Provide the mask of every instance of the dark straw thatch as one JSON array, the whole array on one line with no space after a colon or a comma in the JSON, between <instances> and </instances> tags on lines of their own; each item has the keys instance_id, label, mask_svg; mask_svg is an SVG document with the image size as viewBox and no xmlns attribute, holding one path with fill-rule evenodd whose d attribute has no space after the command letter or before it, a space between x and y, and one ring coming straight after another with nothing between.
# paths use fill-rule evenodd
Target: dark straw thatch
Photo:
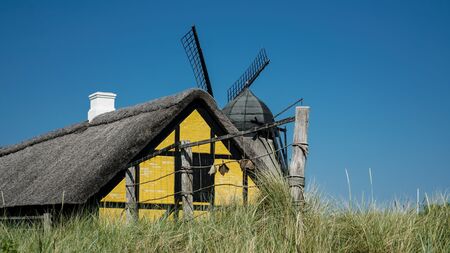
<instances>
[{"instance_id":1,"label":"dark straw thatch","mask_svg":"<svg viewBox=\"0 0 450 253\"><path fill-rule=\"evenodd\" d=\"M194 102L200 102L211 114L227 134L238 131L226 116L218 109L214 100L206 93L197 89L191 89L172 96L165 97L131 107L104 114L97 117L91 122L84 122L55 131L16 145L0 149L0 208L55 205L62 204L85 204L119 173L126 169L127 165L146 145L160 134L174 119L178 114ZM236 140L237 149L244 150L249 157L256 155L249 147ZM264 165L255 160L258 168L263 169Z\"/></svg>"}]
</instances>

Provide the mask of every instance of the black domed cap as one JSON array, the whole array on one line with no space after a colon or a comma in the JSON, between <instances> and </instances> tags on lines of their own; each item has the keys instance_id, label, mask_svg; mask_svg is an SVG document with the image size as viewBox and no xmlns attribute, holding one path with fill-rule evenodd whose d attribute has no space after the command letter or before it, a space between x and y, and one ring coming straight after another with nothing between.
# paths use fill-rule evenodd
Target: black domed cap
<instances>
[{"instance_id":1,"label":"black domed cap","mask_svg":"<svg viewBox=\"0 0 450 253\"><path fill-rule=\"evenodd\" d=\"M233 100L226 105L222 110L230 119L237 128L237 129L242 131L247 130L254 127L258 127L264 124L274 122L272 113L269 109L264 102L263 102L252 93L249 89L246 89Z\"/></svg>"}]
</instances>

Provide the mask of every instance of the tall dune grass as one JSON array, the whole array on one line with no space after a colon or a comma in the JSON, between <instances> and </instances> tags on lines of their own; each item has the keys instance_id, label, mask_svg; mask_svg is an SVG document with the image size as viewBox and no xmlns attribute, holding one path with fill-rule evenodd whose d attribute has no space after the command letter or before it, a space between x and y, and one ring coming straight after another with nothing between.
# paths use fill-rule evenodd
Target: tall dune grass
<instances>
[{"instance_id":1,"label":"tall dune grass","mask_svg":"<svg viewBox=\"0 0 450 253\"><path fill-rule=\"evenodd\" d=\"M265 175L261 180L262 184L261 193L257 203L244 207L237 204L218 209L187 222L168 220L149 221L144 219L138 223L130 225L99 218L94 215L81 215L63 220L54 226L50 231L44 232L40 224L0 224L0 249L4 252L450 252L450 208L448 204L448 195L443 195L434 201L430 200L421 213L417 214L414 206L376 208L374 204L367 207L353 207L327 200L316 190L308 191L306 197L306 205L302 213L297 212L291 202L287 184L277 175Z\"/></svg>"}]
</instances>

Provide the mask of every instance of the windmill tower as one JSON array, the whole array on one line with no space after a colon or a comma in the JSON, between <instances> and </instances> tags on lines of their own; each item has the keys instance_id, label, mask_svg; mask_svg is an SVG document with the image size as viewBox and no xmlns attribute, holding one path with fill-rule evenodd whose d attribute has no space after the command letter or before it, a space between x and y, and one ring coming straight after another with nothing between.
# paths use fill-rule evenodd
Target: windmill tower
<instances>
[{"instance_id":1,"label":"windmill tower","mask_svg":"<svg viewBox=\"0 0 450 253\"><path fill-rule=\"evenodd\" d=\"M255 127L274 122L274 117L271 111L266 104L257 97L250 89L250 87L265 68L271 62L267 56L265 49L261 49L257 56L248 68L232 86L227 91L228 104L223 108L223 112L229 117L238 130L243 131ZM251 146L261 154L271 154L261 158L271 169L279 171L287 171L287 150L283 148L287 142L281 138L280 131L286 136L286 130L277 128L251 134L244 137ZM213 92L203 53L200 44L197 32L194 25L187 34L182 37L181 41L185 50L193 71L198 87L206 91L213 97Z\"/></svg>"}]
</instances>

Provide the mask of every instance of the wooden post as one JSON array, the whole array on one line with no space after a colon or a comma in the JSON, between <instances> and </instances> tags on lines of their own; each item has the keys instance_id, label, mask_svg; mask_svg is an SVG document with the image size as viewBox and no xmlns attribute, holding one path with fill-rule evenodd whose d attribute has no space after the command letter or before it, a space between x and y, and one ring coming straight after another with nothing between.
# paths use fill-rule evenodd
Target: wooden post
<instances>
[{"instance_id":1,"label":"wooden post","mask_svg":"<svg viewBox=\"0 0 450 253\"><path fill-rule=\"evenodd\" d=\"M182 200L183 210L183 217L185 220L189 220L193 218L193 171L191 167L192 161L192 151L191 147L181 148L181 172L182 170L181 179ZM190 143L187 141L181 141L181 145L182 144Z\"/></svg>"},{"instance_id":2,"label":"wooden post","mask_svg":"<svg viewBox=\"0 0 450 253\"><path fill-rule=\"evenodd\" d=\"M301 207L304 203L304 197L303 192L305 185L305 179L304 175L305 168L306 158L308 151L307 135L309 120L309 112L310 108L307 106L300 106L296 108L295 123L295 127L294 132L291 163L289 169L289 182L290 192L293 199L294 205Z\"/></svg>"},{"instance_id":3,"label":"wooden post","mask_svg":"<svg viewBox=\"0 0 450 253\"><path fill-rule=\"evenodd\" d=\"M247 206L248 202L248 176L247 171L245 168L243 171L243 202L244 207L245 206Z\"/></svg>"},{"instance_id":4,"label":"wooden post","mask_svg":"<svg viewBox=\"0 0 450 253\"><path fill-rule=\"evenodd\" d=\"M216 188L212 187L211 195L209 197L209 208L211 211L214 207L215 197L215 189ZM213 143L210 143L210 152L211 164L214 165L215 161L215 142L211 142ZM210 134L211 138L214 138L215 134L212 128ZM215 181L215 174L211 174L213 175L210 175L213 181L213 185Z\"/></svg>"},{"instance_id":5,"label":"wooden post","mask_svg":"<svg viewBox=\"0 0 450 253\"><path fill-rule=\"evenodd\" d=\"M126 208L126 219L128 223L136 222L138 220L139 214L138 204L139 198L139 166L137 165L131 167L127 169L126 174L126 201L127 199Z\"/></svg>"},{"instance_id":6,"label":"wooden post","mask_svg":"<svg viewBox=\"0 0 450 253\"><path fill-rule=\"evenodd\" d=\"M42 217L43 219L43 228L45 233L47 233L51 230L52 224L51 214L49 213L44 213Z\"/></svg>"}]
</instances>

